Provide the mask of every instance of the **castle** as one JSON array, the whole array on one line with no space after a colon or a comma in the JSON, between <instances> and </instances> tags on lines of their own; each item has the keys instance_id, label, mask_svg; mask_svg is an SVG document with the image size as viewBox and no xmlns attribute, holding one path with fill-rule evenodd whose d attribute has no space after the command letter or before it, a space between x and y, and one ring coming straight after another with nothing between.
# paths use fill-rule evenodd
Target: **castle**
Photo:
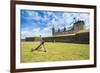
<instances>
[{"instance_id":1,"label":"castle","mask_svg":"<svg viewBox=\"0 0 100 73\"><path fill-rule=\"evenodd\" d=\"M85 25L84 21L80 20L79 20L75 22L74 22L72 27L69 29L68 30L64 27L63 29L59 29L58 27L57 31L54 26L52 29L52 34L53 36L58 35L70 34L75 33L81 30L84 30L84 25Z\"/></svg>"},{"instance_id":2,"label":"castle","mask_svg":"<svg viewBox=\"0 0 100 73\"><path fill-rule=\"evenodd\" d=\"M79 30L84 30L84 25L85 25L84 21L80 20L74 22L72 27L70 29L66 29L64 26L63 29L57 29L56 31L56 28L52 27L52 36L44 37L43 38L44 41L47 42L58 42L71 43L82 43L89 44L89 31L86 32L76 33L81 31ZM24 41L39 41L39 37L26 37ZM72 35L66 36L69 34L74 34ZM63 35L65 36L62 36Z\"/></svg>"}]
</instances>

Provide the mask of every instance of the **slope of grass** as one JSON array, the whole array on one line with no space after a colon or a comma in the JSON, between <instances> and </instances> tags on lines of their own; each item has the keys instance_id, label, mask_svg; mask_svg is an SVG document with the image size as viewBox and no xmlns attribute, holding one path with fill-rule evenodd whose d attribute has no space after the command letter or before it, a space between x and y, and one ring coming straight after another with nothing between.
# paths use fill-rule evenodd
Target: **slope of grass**
<instances>
[{"instance_id":1,"label":"slope of grass","mask_svg":"<svg viewBox=\"0 0 100 73\"><path fill-rule=\"evenodd\" d=\"M46 42L45 45L45 46L47 50L47 52L43 52L42 48L40 51L38 51L30 52L31 48L35 48L39 43L40 42L22 42L21 45L21 62L38 62L53 61L57 61L72 60L84 60L89 59L89 44L78 44L66 43L62 43L58 42L60 43L56 42L54 43L50 42Z\"/></svg>"}]
</instances>

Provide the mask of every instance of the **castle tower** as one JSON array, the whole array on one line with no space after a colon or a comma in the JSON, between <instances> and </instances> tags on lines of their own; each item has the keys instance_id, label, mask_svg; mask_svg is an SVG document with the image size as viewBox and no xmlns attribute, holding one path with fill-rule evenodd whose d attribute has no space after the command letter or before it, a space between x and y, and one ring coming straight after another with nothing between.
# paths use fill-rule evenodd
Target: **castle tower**
<instances>
[{"instance_id":1,"label":"castle tower","mask_svg":"<svg viewBox=\"0 0 100 73\"><path fill-rule=\"evenodd\" d=\"M52 32L53 37L55 33L55 29L53 24L52 31Z\"/></svg>"},{"instance_id":2,"label":"castle tower","mask_svg":"<svg viewBox=\"0 0 100 73\"><path fill-rule=\"evenodd\" d=\"M78 21L74 23L74 32L81 31L79 30L84 30L84 25L85 25L84 21Z\"/></svg>"},{"instance_id":3,"label":"castle tower","mask_svg":"<svg viewBox=\"0 0 100 73\"><path fill-rule=\"evenodd\" d=\"M65 32L66 31L66 27L64 27L63 31Z\"/></svg>"},{"instance_id":4,"label":"castle tower","mask_svg":"<svg viewBox=\"0 0 100 73\"><path fill-rule=\"evenodd\" d=\"M66 26L67 25L63 24L64 28L63 27L63 32L67 31L66 30Z\"/></svg>"},{"instance_id":5,"label":"castle tower","mask_svg":"<svg viewBox=\"0 0 100 73\"><path fill-rule=\"evenodd\" d=\"M60 32L60 28L58 28L58 32Z\"/></svg>"}]
</instances>

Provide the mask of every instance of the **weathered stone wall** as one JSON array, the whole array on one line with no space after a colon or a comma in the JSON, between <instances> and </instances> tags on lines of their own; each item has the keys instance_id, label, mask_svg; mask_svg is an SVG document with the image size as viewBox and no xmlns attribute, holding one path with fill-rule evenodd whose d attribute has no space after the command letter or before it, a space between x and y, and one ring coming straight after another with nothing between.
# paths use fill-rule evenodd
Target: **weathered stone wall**
<instances>
[{"instance_id":1,"label":"weathered stone wall","mask_svg":"<svg viewBox=\"0 0 100 73\"><path fill-rule=\"evenodd\" d=\"M86 33L79 33L75 35L75 42L78 43L89 43L89 32L84 32Z\"/></svg>"},{"instance_id":2,"label":"weathered stone wall","mask_svg":"<svg viewBox=\"0 0 100 73\"><path fill-rule=\"evenodd\" d=\"M47 42L59 42L72 43L84 43L88 44L89 42L89 32L84 32L86 33L77 33L76 35L66 36L62 36L54 37L50 37L42 38Z\"/></svg>"},{"instance_id":3,"label":"weathered stone wall","mask_svg":"<svg viewBox=\"0 0 100 73\"><path fill-rule=\"evenodd\" d=\"M24 40L27 41L35 41L35 37L28 37Z\"/></svg>"},{"instance_id":4,"label":"weathered stone wall","mask_svg":"<svg viewBox=\"0 0 100 73\"><path fill-rule=\"evenodd\" d=\"M59 42L72 43L84 43L88 44L89 42L89 32L85 32L83 33L78 33L74 35L68 36L64 36L50 37L45 37L42 39L46 42ZM38 38L33 37L35 38L26 38L26 41L38 41L36 39Z\"/></svg>"}]
</instances>

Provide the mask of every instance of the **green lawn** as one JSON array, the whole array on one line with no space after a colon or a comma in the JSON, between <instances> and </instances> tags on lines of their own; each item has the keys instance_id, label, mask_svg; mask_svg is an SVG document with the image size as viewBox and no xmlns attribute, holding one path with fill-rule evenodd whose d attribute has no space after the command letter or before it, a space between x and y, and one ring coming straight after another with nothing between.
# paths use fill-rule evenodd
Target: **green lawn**
<instances>
[{"instance_id":1,"label":"green lawn","mask_svg":"<svg viewBox=\"0 0 100 73\"><path fill-rule=\"evenodd\" d=\"M38 62L53 61L58 61L73 60L84 60L89 59L89 44L80 44L66 43L62 43L58 42L60 43L56 42L54 43L50 42L46 42L45 45L46 49L47 47L47 52L45 52L41 51L43 50L39 51L30 52L31 48L35 48L39 43L40 42L21 42L21 62Z\"/></svg>"}]
</instances>

